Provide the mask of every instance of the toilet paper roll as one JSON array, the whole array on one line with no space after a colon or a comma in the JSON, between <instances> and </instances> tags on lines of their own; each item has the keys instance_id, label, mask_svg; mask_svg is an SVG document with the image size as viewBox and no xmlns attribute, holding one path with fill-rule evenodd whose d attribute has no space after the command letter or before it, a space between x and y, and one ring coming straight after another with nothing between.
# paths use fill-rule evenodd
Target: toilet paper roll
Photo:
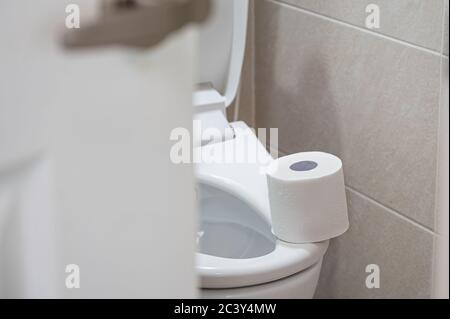
<instances>
[{"instance_id":1,"label":"toilet paper roll","mask_svg":"<svg viewBox=\"0 0 450 319\"><path fill-rule=\"evenodd\" d=\"M337 157L330 154L319 152L307 152L303 153L297 153L274 160L268 167L267 174L268 189L274 235L284 241L294 243L306 243L323 241L343 234L349 226L342 161Z\"/></svg>"}]
</instances>

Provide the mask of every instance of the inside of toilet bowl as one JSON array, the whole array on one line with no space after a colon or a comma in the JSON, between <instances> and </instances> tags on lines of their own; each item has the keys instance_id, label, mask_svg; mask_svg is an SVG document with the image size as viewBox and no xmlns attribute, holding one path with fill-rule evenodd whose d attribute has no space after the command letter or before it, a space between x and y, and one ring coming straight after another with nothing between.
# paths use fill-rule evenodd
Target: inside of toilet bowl
<instances>
[{"instance_id":1,"label":"inside of toilet bowl","mask_svg":"<svg viewBox=\"0 0 450 319\"><path fill-rule=\"evenodd\" d=\"M249 206L244 202L228 193L211 186L201 184L198 189L198 206L200 210L200 222L197 239L198 247L198 252L218 257L240 259L254 258L266 255L273 251L275 248L276 241L272 233L270 224Z\"/></svg>"}]
</instances>

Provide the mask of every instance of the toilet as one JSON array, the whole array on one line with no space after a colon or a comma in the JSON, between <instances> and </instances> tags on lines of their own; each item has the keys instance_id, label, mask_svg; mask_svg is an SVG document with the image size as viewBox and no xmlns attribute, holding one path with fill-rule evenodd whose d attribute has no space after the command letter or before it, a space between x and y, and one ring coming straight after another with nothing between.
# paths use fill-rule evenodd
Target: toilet
<instances>
[{"instance_id":1,"label":"toilet","mask_svg":"<svg viewBox=\"0 0 450 319\"><path fill-rule=\"evenodd\" d=\"M219 153L225 149L246 153L245 145L254 145L259 155L257 160L242 160L234 162L216 160L207 162L201 161L195 164L197 184L197 198L200 215L197 243L196 269L200 279L201 298L313 298L320 274L323 257L328 247L328 241L312 243L298 244L287 243L276 238L272 232L267 183L264 168L272 159L253 131L243 122L229 123L225 115L226 110L236 99L244 56L248 10L248 0L214 0L210 18L200 29L200 81L193 98L195 112L194 121L201 124L200 133L213 128L217 134L199 134L194 143L196 150L201 154Z\"/></svg>"}]
</instances>

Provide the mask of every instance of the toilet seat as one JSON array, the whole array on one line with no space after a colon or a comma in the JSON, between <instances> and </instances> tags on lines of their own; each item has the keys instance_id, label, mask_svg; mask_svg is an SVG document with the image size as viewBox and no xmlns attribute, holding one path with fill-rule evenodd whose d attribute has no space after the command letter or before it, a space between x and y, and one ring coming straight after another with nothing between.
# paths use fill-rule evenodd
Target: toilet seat
<instances>
[{"instance_id":1,"label":"toilet seat","mask_svg":"<svg viewBox=\"0 0 450 319\"><path fill-rule=\"evenodd\" d=\"M328 247L329 241L318 243L294 245L277 240L275 250L268 254L261 257L246 259L238 259L224 258L197 253L197 268L200 278L201 288L236 288L268 283L277 280L293 275L309 268L321 260Z\"/></svg>"},{"instance_id":2,"label":"toilet seat","mask_svg":"<svg viewBox=\"0 0 450 319\"><path fill-rule=\"evenodd\" d=\"M292 244L275 239L275 246L273 250L261 256L250 258L227 258L215 256L209 254L197 253L197 269L200 279L202 288L236 288L267 283L287 277L305 270L319 262L328 248L328 241L318 243L298 244ZM196 165L196 175L199 183L215 189L247 206L259 219L267 224L270 232L270 212L267 193L267 185L263 167L270 162L271 158L257 138L244 122L229 124L235 129L236 135L234 139L223 142L222 145L216 144L208 145L201 148L203 152L210 152L212 148L228 146L241 143L240 139L254 140L262 154L266 154L266 158L257 163L212 163L208 164L202 163ZM224 222L228 222L228 218L233 219L240 224L246 224L235 212L229 212L235 217L222 215ZM218 202L219 198L211 200Z\"/></svg>"}]
</instances>

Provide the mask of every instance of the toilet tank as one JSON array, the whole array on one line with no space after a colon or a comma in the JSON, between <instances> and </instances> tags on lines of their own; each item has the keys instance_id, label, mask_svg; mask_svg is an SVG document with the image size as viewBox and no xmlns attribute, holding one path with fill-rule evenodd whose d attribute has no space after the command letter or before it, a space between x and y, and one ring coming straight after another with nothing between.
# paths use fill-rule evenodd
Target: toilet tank
<instances>
[{"instance_id":1,"label":"toilet tank","mask_svg":"<svg viewBox=\"0 0 450 319\"><path fill-rule=\"evenodd\" d=\"M226 106L229 106L235 99L239 85L243 62L246 42L246 37L248 14L248 0L211 0L212 8L210 16L200 29L199 42L199 84L208 84L224 98Z\"/></svg>"}]
</instances>

